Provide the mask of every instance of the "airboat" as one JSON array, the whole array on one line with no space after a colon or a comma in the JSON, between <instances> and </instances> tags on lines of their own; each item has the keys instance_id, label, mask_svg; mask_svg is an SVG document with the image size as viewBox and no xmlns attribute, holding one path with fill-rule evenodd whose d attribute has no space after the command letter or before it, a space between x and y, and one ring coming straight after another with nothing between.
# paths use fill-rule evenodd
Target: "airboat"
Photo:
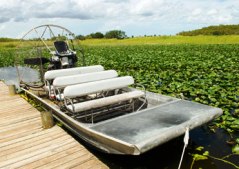
<instances>
[{"instance_id":1,"label":"airboat","mask_svg":"<svg viewBox=\"0 0 239 169\"><path fill-rule=\"evenodd\" d=\"M69 44L75 40L74 34L67 29L56 25L42 25L32 29L24 35L22 41L27 42L36 43L36 39L42 43L44 45L39 45L35 54L31 53L34 57L28 57L24 59L24 63L33 66L39 66L43 81L42 85L30 84L22 83L20 88L32 97L36 99L47 109L52 112L55 119L59 121L81 139L100 150L107 153L116 154L139 155L184 134L187 129L191 130L197 127L209 122L223 113L221 109L181 99L155 93L144 90L143 86L136 84L132 76L119 76L116 70L106 70L103 65L85 65L84 54L83 49L78 49ZM54 34L54 29L59 29L61 33ZM37 38L32 40L32 33L36 34ZM50 39L45 37L48 31L50 35ZM81 66L76 66L80 59L82 64ZM66 34L74 37L71 39L67 38ZM43 91L40 95L39 91ZM27 35L30 38L26 39Z\"/></svg>"}]
</instances>

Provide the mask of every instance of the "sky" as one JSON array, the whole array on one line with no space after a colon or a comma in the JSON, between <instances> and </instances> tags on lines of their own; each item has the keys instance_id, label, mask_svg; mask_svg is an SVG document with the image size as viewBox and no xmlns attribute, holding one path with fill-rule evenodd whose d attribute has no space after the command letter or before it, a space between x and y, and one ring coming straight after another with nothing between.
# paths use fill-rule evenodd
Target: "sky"
<instances>
[{"instance_id":1,"label":"sky","mask_svg":"<svg viewBox=\"0 0 239 169\"><path fill-rule=\"evenodd\" d=\"M100 32L104 33L111 30L124 30L128 36L161 35L174 35L182 31L186 31L200 28L212 25L227 24L239 24L239 0L0 0L0 37L21 38L22 35L30 29L43 24L53 24L62 26L70 30L77 35L85 35L96 32Z\"/></svg>"}]
</instances>

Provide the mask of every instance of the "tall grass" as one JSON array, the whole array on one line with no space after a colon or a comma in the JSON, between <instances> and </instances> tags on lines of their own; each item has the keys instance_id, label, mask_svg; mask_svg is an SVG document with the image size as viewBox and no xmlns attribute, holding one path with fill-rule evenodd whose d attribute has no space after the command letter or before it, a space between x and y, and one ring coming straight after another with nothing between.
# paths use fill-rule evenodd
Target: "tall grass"
<instances>
[{"instance_id":1,"label":"tall grass","mask_svg":"<svg viewBox=\"0 0 239 169\"><path fill-rule=\"evenodd\" d=\"M81 44L86 45L104 45L102 46L111 45L131 45L158 44L163 45L182 44L239 44L239 36L237 35L233 35L231 36L167 36L147 37L139 37L124 39L120 40L114 39L89 39L81 41Z\"/></svg>"}]
</instances>

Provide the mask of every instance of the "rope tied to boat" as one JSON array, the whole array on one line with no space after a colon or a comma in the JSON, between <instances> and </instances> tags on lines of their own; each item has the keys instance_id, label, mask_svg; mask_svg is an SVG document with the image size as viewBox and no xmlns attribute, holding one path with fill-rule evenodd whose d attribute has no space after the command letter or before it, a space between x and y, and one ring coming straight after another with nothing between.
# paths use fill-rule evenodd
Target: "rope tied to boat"
<instances>
[{"instance_id":1,"label":"rope tied to boat","mask_svg":"<svg viewBox=\"0 0 239 169\"><path fill-rule=\"evenodd\" d=\"M184 137L184 145L183 150L180 161L178 168L179 169L181 168L181 166L183 159L186 147L187 147L189 140L189 127L186 127L186 129Z\"/></svg>"}]
</instances>

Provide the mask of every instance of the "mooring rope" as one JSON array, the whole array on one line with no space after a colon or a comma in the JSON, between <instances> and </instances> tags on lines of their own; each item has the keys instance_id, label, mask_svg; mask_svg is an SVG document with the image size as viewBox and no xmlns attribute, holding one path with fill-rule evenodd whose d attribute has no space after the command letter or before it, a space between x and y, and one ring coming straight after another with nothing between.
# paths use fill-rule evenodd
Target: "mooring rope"
<instances>
[{"instance_id":1,"label":"mooring rope","mask_svg":"<svg viewBox=\"0 0 239 169\"><path fill-rule=\"evenodd\" d=\"M184 141L184 145L183 150L180 161L178 168L179 169L181 168L181 166L183 159L186 147L187 147L189 139L189 127L187 127L185 132Z\"/></svg>"}]
</instances>

